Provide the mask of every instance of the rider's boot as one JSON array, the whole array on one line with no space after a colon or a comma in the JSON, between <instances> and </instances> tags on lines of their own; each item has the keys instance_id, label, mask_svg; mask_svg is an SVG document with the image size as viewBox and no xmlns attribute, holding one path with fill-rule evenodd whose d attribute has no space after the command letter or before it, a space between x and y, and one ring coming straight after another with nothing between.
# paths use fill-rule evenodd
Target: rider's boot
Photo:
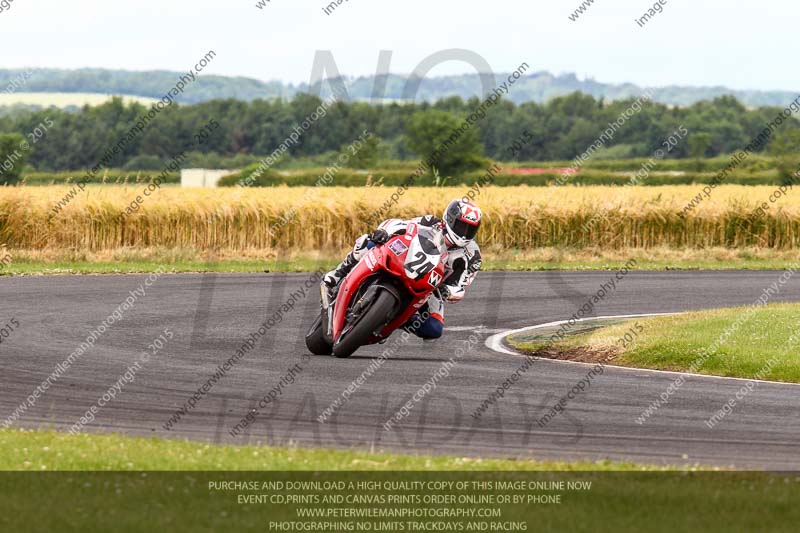
<instances>
[{"instance_id":1,"label":"rider's boot","mask_svg":"<svg viewBox=\"0 0 800 533\"><path fill-rule=\"evenodd\" d=\"M334 289L344 277L346 277L352 269L359 261L354 257L354 252L350 252L340 264L334 269L324 275L323 280L330 290Z\"/></svg>"},{"instance_id":2,"label":"rider's boot","mask_svg":"<svg viewBox=\"0 0 800 533\"><path fill-rule=\"evenodd\" d=\"M368 239L368 235L363 235L357 239L354 248L337 267L323 276L323 282L327 285L330 292L332 292L357 264L367 251Z\"/></svg>"}]
</instances>

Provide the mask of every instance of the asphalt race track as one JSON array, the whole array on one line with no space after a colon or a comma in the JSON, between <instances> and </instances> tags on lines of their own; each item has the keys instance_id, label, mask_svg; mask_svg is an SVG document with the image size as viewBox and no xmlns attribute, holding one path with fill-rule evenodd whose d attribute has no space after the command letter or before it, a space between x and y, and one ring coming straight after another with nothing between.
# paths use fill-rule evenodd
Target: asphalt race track
<instances>
[{"instance_id":1,"label":"asphalt race track","mask_svg":"<svg viewBox=\"0 0 800 533\"><path fill-rule=\"evenodd\" d=\"M635 418L675 380L676 375L609 367L544 428L535 422L589 371L589 366L538 360L507 393L476 422L470 414L524 361L521 357L493 352L484 345L485 338L499 331L568 318L614 274L608 272L484 273L479 275L465 301L446 307L446 337L431 344L412 339L379 367L330 419L321 424L316 418L391 344L365 348L346 361L327 357L306 357L303 334L318 310L318 291L314 288L197 402L196 407L166 430L164 425L264 321L305 284L311 274L163 275L56 381L12 427L67 429L107 392L167 327L174 335L99 412L85 430L239 443L267 443L500 457L576 460L627 460L658 464L698 464L789 470L800 470L800 386L760 382L714 430L703 423L746 384L744 380L692 377L647 422L638 425ZM0 345L0 422L8 417L148 276L102 276L0 277L0 325L14 318L20 325ZM594 316L666 312L751 304L782 272L667 272L630 272L593 311ZM392 430L384 431L384 423L451 359L475 330L480 338L456 363ZM292 383L285 377L280 391L236 437L229 432L297 364ZM792 278L770 301L800 301L799 283Z\"/></svg>"}]
</instances>

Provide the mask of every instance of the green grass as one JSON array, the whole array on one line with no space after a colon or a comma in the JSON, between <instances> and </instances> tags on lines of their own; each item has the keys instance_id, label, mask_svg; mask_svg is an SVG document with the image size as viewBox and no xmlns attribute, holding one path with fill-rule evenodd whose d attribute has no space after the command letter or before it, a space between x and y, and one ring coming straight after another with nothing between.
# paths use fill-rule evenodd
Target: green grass
<instances>
[{"instance_id":1,"label":"green grass","mask_svg":"<svg viewBox=\"0 0 800 533\"><path fill-rule=\"evenodd\" d=\"M120 274L153 272L161 268L168 272L177 273L211 272L232 273L293 272L307 272L322 268L326 270L334 268L336 264L335 260L329 259L321 261L310 259L272 261L256 260L226 260L222 261L182 260L167 262L152 260L106 261L20 261L0 270L0 275L81 274Z\"/></svg>"},{"instance_id":2,"label":"green grass","mask_svg":"<svg viewBox=\"0 0 800 533\"><path fill-rule=\"evenodd\" d=\"M594 462L565 462L489 459L383 453L342 450L221 445L177 439L141 438L103 434L89 434L71 435L54 431L10 430L0 430L0 471L88 471L258 471L263 470L286 471L348 471L359 470L402 471L425 470L460 471L658 471L679 469L608 461Z\"/></svg>"},{"instance_id":3,"label":"green grass","mask_svg":"<svg viewBox=\"0 0 800 533\"><path fill-rule=\"evenodd\" d=\"M599 353L612 349L617 352L611 362L616 365L644 368L692 372L720 376L759 379L800 383L800 335L794 335L800 325L800 304L771 304L766 306L729 308L686 313L671 316L634 319L568 336L552 345L554 349L564 353L571 349L586 347ZM535 352L546 343L545 337L533 338L523 334L509 339L512 345L529 352ZM621 340L627 332L631 340L626 348Z\"/></svg>"},{"instance_id":4,"label":"green grass","mask_svg":"<svg viewBox=\"0 0 800 533\"><path fill-rule=\"evenodd\" d=\"M0 531L190 531L194 533L220 531L275 531L274 521L321 522L298 516L299 508L331 509L410 508L419 510L465 508L501 509L501 518L476 520L487 522L525 522L529 531L725 531L794 531L800 516L800 479L796 475L741 472L640 471L640 466L616 463L566 463L473 459L289 448L215 446L203 443L102 435L70 436L49 431L0 430L0 468L28 470L0 473L0 500L6 512L0 513ZM345 502L345 495L376 495L517 495L522 499L488 504L429 502L421 499L419 504L382 504ZM390 522L467 524L468 519L400 518L337 518L333 522L372 522L372 528L357 530L420 530L390 526ZM585 490L555 489L486 489L485 482L582 483ZM387 487L383 483L426 482L466 482L465 489L438 490L434 488L402 489ZM317 502L241 501L246 496L309 497L316 494ZM262 483L343 483L342 488L323 487L269 488ZM559 495L559 503L527 503L527 496ZM378 488L358 489L356 483L367 481L378 484ZM257 488L231 487L230 482L256 483ZM467 529L462 531L495 531L499 528ZM322 499L340 495L342 503Z\"/></svg>"},{"instance_id":5,"label":"green grass","mask_svg":"<svg viewBox=\"0 0 800 533\"><path fill-rule=\"evenodd\" d=\"M681 270L784 270L797 261L788 259L774 258L752 258L739 260L729 259L722 260L706 259L672 259L641 260L629 270L650 271ZM574 270L585 271L617 271L627 260L613 261L599 258L595 260L562 261L542 261L488 260L484 262L483 270L530 271Z\"/></svg>"},{"instance_id":6,"label":"green grass","mask_svg":"<svg viewBox=\"0 0 800 533\"><path fill-rule=\"evenodd\" d=\"M88 189L104 187L108 185L126 185L132 188L141 187L157 178L161 179L162 187L180 187L180 173L170 172L162 176L162 170L139 170L107 169L87 179L85 171L35 172L28 172L23 175L20 186L44 186L74 184L79 181L86 180Z\"/></svg>"},{"instance_id":7,"label":"green grass","mask_svg":"<svg viewBox=\"0 0 800 533\"><path fill-rule=\"evenodd\" d=\"M399 186L406 183L413 171L377 169L369 171L343 169L336 173L335 182L329 186L346 187L361 187L378 184L391 187ZM303 187L314 186L327 170L323 168L311 168L299 170L261 173L259 177L247 182L249 187L272 187L282 185L293 187ZM677 174L652 172L637 186L648 186L701 185L711 183L715 176L714 172L700 172L688 171ZM569 178L568 183L575 185L592 186L597 185L620 186L629 186L634 172L624 172L589 170L583 170ZM493 187L508 187L522 185L533 187L550 187L562 177L558 172L550 172L539 174L517 174L501 172L493 176ZM756 172L745 171L729 175L724 181L728 184L751 185L779 185L782 179L774 169ZM485 171L485 169L447 178L447 185L461 185L469 188L479 182ZM235 187L239 183L247 180L257 167L254 163L249 169L239 173L234 173L222 179L220 183L220 187ZM414 184L418 186L431 186L435 184L434 177L425 175L415 180Z\"/></svg>"},{"instance_id":8,"label":"green grass","mask_svg":"<svg viewBox=\"0 0 800 533\"><path fill-rule=\"evenodd\" d=\"M160 268L177 273L202 272L241 273L282 272L305 272L319 269L328 270L334 268L345 254L332 252L321 254L303 253L280 259L251 257L231 258L236 252L228 252L220 260L210 261L202 258L199 253L172 251L140 252L134 250L117 253L97 254L48 253L12 251L13 261L7 265L0 264L0 275L79 274L115 274L152 272ZM656 252L643 250L614 251L597 254L587 251L578 251L565 254L538 250L533 253L527 252L485 253L483 270L529 271L578 270L614 271L633 258L638 262L630 269L655 271L672 270L784 270L797 261L793 251L751 253L746 250L719 250L716 255L706 250L687 252L663 250Z\"/></svg>"}]
</instances>

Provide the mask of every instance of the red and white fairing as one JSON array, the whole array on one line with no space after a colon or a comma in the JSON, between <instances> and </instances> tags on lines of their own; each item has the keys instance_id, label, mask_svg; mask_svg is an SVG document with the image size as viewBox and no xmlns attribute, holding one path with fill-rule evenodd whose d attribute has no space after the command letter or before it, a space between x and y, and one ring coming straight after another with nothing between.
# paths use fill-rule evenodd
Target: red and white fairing
<instances>
[{"instance_id":1,"label":"red and white fairing","mask_svg":"<svg viewBox=\"0 0 800 533\"><path fill-rule=\"evenodd\" d=\"M352 298L365 279L382 271L389 273L401 281L412 297L410 305L383 328L378 336L373 341L388 337L393 331L405 324L426 301L430 295L444 280L447 251L441 231L414 223L409 223L404 234L393 237L383 245L370 249L343 281L335 302L330 334L335 343L342 333Z\"/></svg>"}]
</instances>

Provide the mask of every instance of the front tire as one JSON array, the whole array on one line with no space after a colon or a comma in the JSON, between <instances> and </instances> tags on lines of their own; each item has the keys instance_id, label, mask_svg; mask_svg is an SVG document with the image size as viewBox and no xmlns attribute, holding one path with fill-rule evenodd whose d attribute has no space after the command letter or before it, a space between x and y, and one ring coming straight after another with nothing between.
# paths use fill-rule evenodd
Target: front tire
<instances>
[{"instance_id":1,"label":"front tire","mask_svg":"<svg viewBox=\"0 0 800 533\"><path fill-rule=\"evenodd\" d=\"M306 335L305 339L307 347L312 354L319 355L331 355L332 351L332 347L325 337L323 330L323 319L324 313L320 313Z\"/></svg>"},{"instance_id":2,"label":"front tire","mask_svg":"<svg viewBox=\"0 0 800 533\"><path fill-rule=\"evenodd\" d=\"M380 290L369 309L362 315L358 321L333 347L333 354L338 358L347 358L361 346L366 344L375 331L389 321L390 315L397 303L395 296L386 290Z\"/></svg>"}]
</instances>

